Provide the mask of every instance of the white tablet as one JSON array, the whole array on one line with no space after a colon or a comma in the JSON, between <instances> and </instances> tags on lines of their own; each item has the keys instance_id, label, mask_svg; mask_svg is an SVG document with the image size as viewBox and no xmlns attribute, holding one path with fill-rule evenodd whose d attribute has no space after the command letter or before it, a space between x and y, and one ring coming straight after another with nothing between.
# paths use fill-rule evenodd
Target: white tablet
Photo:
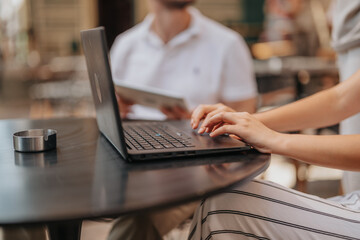
<instances>
[{"instance_id":1,"label":"white tablet","mask_svg":"<svg viewBox=\"0 0 360 240\"><path fill-rule=\"evenodd\" d=\"M146 86L142 86L126 83L115 83L115 90L118 95L124 99L131 101L137 104L155 108L167 107L171 108L177 106L182 108L188 111L188 109L184 100L182 97L167 91L160 89L150 87Z\"/></svg>"}]
</instances>

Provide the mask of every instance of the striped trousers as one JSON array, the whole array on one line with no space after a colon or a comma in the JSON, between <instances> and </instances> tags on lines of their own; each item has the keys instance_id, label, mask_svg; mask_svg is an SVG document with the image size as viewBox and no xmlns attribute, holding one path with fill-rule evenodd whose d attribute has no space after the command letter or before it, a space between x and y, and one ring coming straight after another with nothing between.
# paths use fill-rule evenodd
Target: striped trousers
<instances>
[{"instance_id":1,"label":"striped trousers","mask_svg":"<svg viewBox=\"0 0 360 240\"><path fill-rule=\"evenodd\" d=\"M328 200L289 189L274 183L265 181L253 180L246 185L228 190L221 194L203 201L198 208L194 216L189 235L189 240L208 240L227 239L225 240L254 239L345 239L360 239L360 191L354 192L344 196Z\"/></svg>"}]
</instances>

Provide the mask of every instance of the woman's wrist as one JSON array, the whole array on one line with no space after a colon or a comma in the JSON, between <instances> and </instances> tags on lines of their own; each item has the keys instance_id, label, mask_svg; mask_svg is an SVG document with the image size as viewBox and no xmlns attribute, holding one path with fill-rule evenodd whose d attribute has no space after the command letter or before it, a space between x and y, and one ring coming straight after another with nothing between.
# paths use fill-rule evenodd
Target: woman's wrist
<instances>
[{"instance_id":1,"label":"woman's wrist","mask_svg":"<svg viewBox=\"0 0 360 240\"><path fill-rule=\"evenodd\" d=\"M268 145L272 154L279 154L286 155L286 149L288 149L287 145L288 145L289 138L289 134L282 133L276 132L272 138L270 140L269 138L269 143Z\"/></svg>"}]
</instances>

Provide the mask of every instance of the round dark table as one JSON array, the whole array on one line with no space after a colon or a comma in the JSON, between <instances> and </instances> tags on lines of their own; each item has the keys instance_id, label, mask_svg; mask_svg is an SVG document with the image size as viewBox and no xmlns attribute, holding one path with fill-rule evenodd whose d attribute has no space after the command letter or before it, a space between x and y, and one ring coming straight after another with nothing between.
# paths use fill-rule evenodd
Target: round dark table
<instances>
[{"instance_id":1,"label":"round dark table","mask_svg":"<svg viewBox=\"0 0 360 240\"><path fill-rule=\"evenodd\" d=\"M125 161L121 157L98 131L96 120L91 118L81 119L66 119L30 120L25 119L7 120L0 120L0 225L5 226L23 225L44 223L48 224L52 239L78 239L81 220L102 217L113 217L125 214L142 212L181 204L215 194L228 187L248 181L266 169L269 164L270 155L260 153L256 151L249 151L230 154L212 155L199 157L181 158L135 163L129 163ZM22 153L14 151L12 136L15 132L35 128L51 128L57 130L57 149L38 153ZM206 167L210 164L227 166L220 175Z\"/></svg>"}]
</instances>

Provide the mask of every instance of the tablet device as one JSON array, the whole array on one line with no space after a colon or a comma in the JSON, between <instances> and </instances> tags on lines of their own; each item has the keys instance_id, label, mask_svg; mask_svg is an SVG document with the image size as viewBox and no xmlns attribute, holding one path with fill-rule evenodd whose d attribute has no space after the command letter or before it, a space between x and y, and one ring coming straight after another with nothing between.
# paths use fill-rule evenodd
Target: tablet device
<instances>
[{"instance_id":1,"label":"tablet device","mask_svg":"<svg viewBox=\"0 0 360 240\"><path fill-rule=\"evenodd\" d=\"M184 100L182 97L172 93L165 90L144 86L126 83L115 83L115 90L118 95L124 99L128 100L137 104L155 108L167 107L172 108L177 106L182 108L188 112L188 108Z\"/></svg>"}]
</instances>

